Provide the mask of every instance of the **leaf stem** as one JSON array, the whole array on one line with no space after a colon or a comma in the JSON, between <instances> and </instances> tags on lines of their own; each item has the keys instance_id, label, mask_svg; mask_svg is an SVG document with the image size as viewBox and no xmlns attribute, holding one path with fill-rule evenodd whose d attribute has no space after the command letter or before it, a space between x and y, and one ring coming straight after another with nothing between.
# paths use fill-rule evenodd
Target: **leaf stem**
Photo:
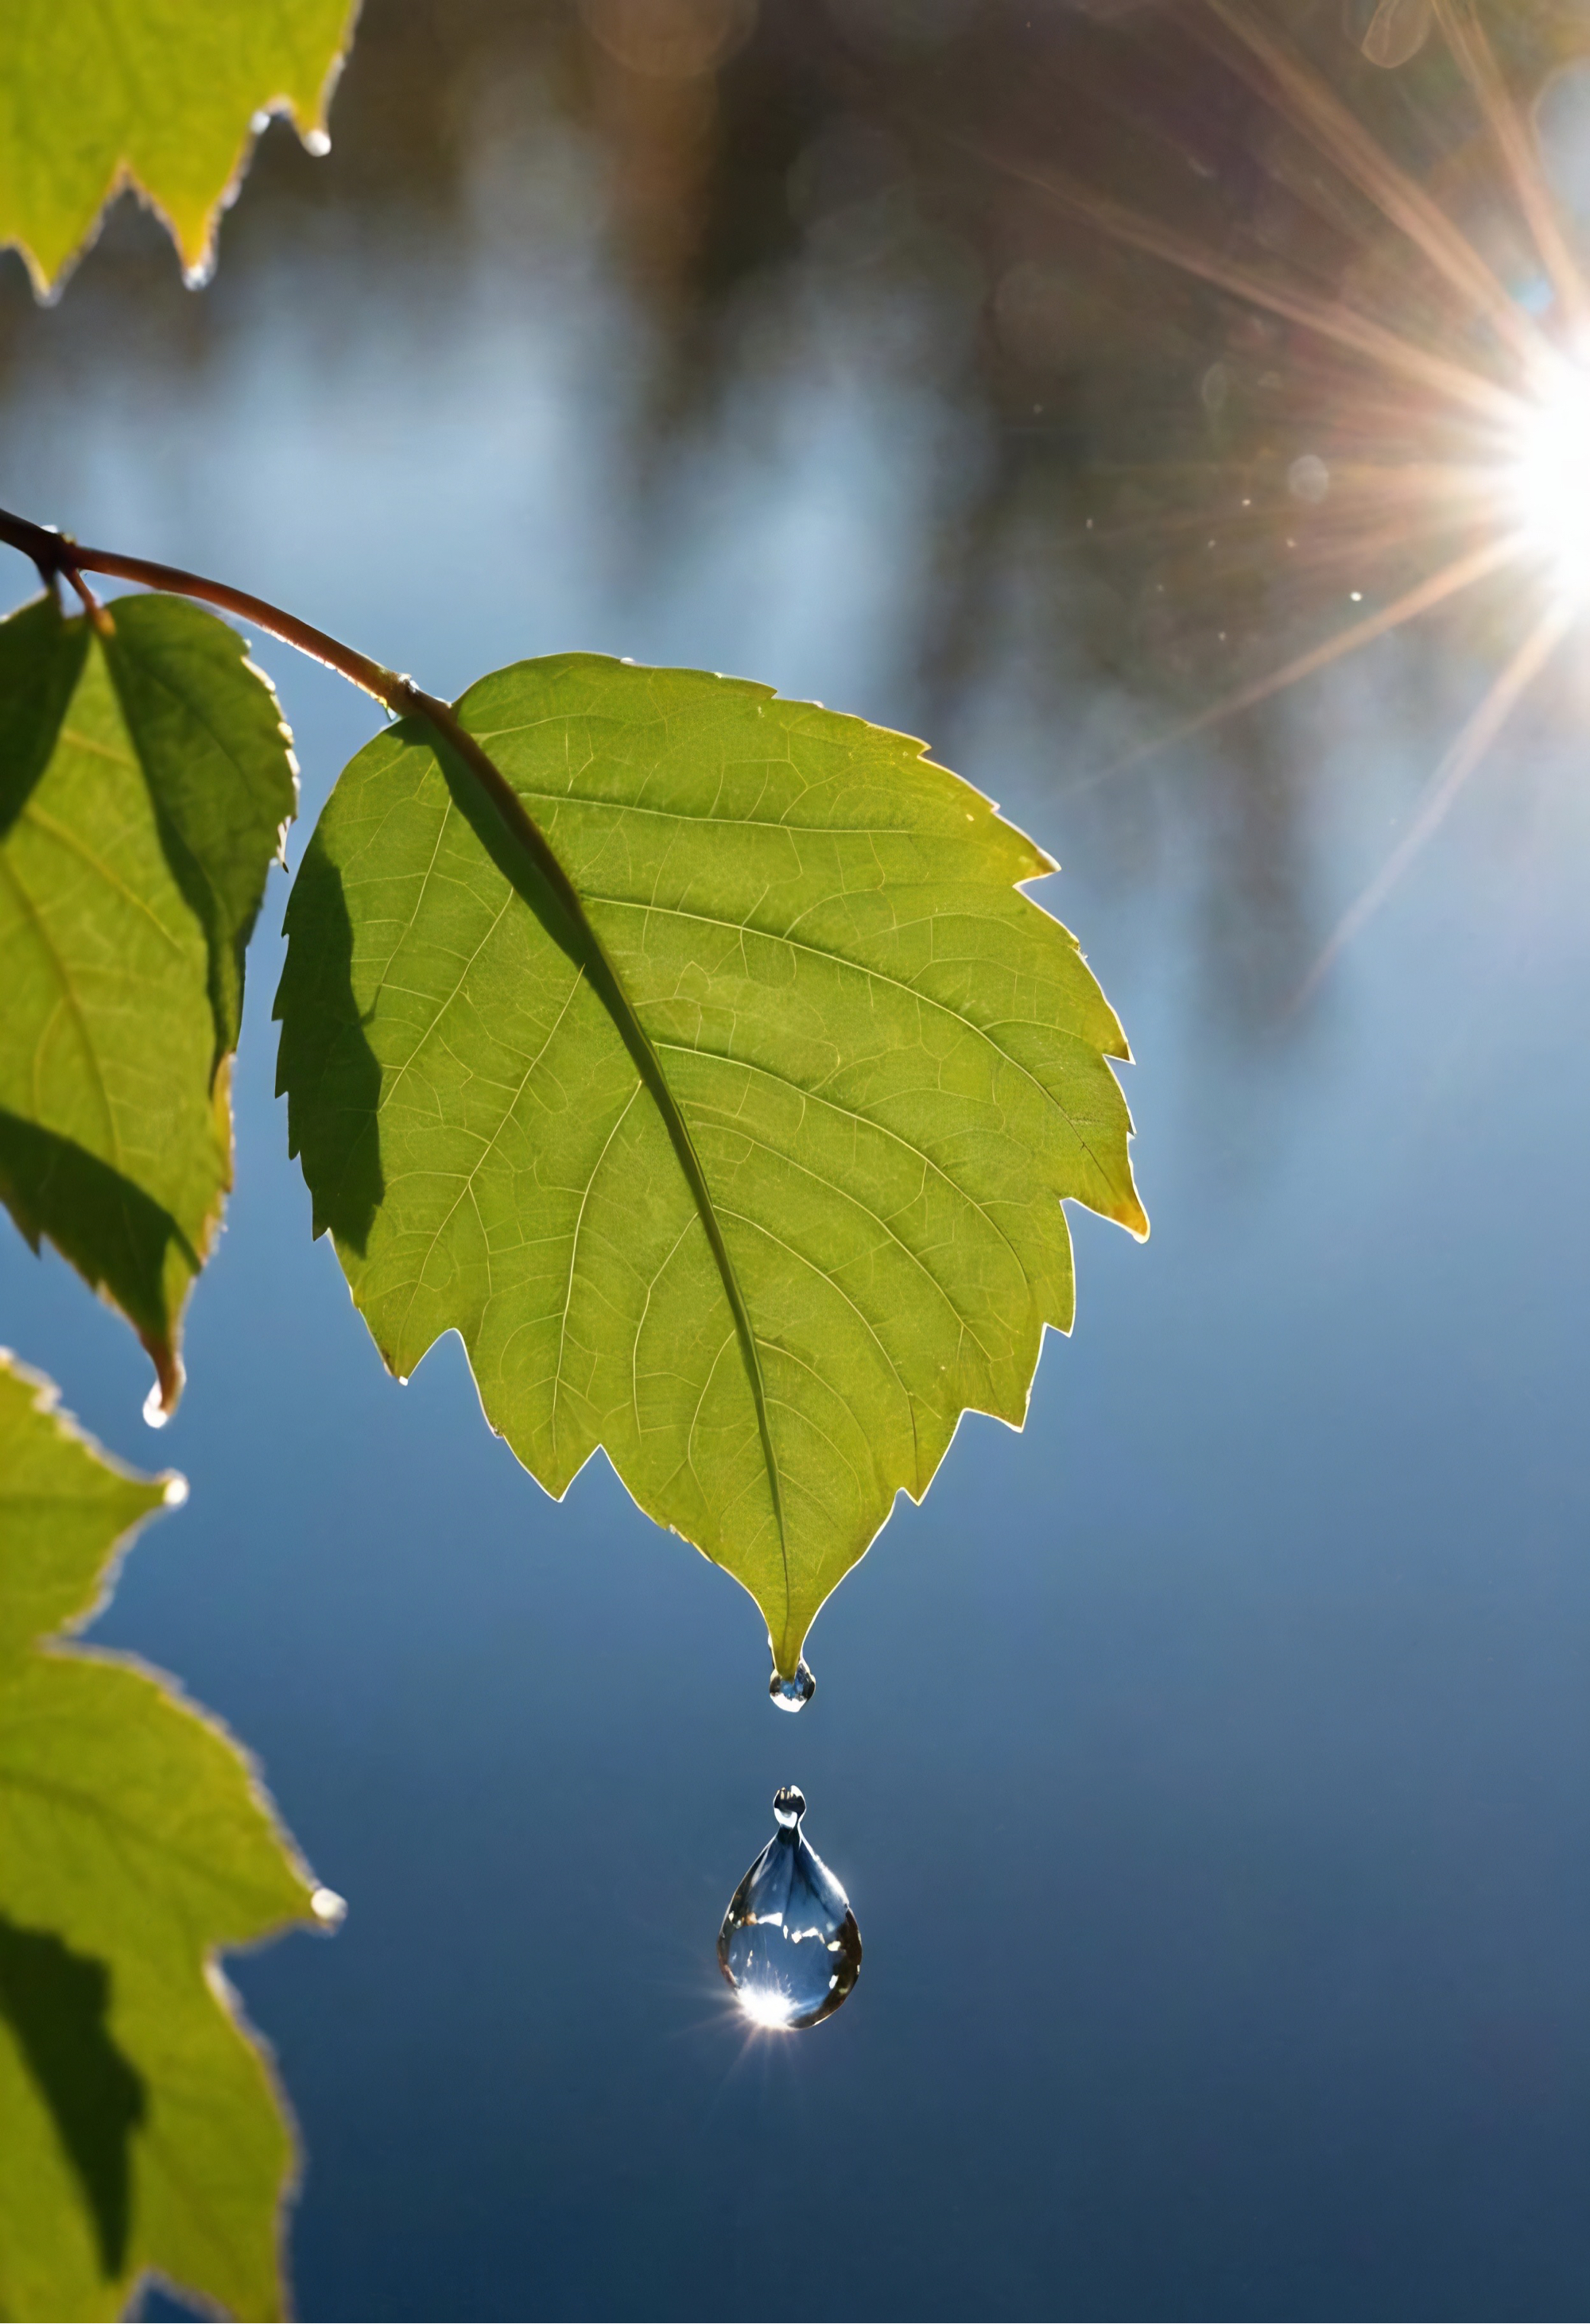
<instances>
[{"instance_id":1,"label":"leaf stem","mask_svg":"<svg viewBox=\"0 0 1590 2324\"><path fill-rule=\"evenodd\" d=\"M83 604L89 622L102 636L114 634L114 621L108 610L77 569L68 569L65 576Z\"/></svg>"},{"instance_id":2,"label":"leaf stem","mask_svg":"<svg viewBox=\"0 0 1590 2324\"><path fill-rule=\"evenodd\" d=\"M250 592L164 563L84 546L68 536L0 509L0 540L32 559L47 585L60 575L82 598L91 616L106 612L81 576L89 571L200 601L258 626L326 665L381 702L396 716L415 715L425 720L467 764L512 833L522 843L577 924L588 927L582 904L555 853L511 784L459 721L450 705L331 635Z\"/></svg>"},{"instance_id":3,"label":"leaf stem","mask_svg":"<svg viewBox=\"0 0 1590 2324\"><path fill-rule=\"evenodd\" d=\"M47 584L60 575L90 605L97 603L82 577L89 570L161 591L193 597L256 624L338 672L398 714L429 715L431 706L451 720L450 711L379 663L267 601L226 584L166 564L88 547L54 530L0 510L0 540L31 558Z\"/></svg>"},{"instance_id":4,"label":"leaf stem","mask_svg":"<svg viewBox=\"0 0 1590 2324\"><path fill-rule=\"evenodd\" d=\"M81 577L88 571L196 599L264 630L339 673L399 716L421 718L476 778L506 829L533 862L568 918L587 973L656 1103L697 1206L727 1297L752 1393L787 1584L788 1539L780 1472L756 1337L703 1168L683 1112L615 966L558 856L513 786L448 705L365 654L254 594L167 564L85 546L64 534L0 509L0 540L32 560L47 587L62 576L82 598L97 627L111 618Z\"/></svg>"}]
</instances>

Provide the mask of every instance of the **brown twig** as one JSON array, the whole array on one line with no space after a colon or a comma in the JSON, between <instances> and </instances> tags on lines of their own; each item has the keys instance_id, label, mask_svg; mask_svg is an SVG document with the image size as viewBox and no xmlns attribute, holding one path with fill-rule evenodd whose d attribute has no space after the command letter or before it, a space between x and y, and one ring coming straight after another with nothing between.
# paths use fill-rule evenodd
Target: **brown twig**
<instances>
[{"instance_id":1,"label":"brown twig","mask_svg":"<svg viewBox=\"0 0 1590 2324\"><path fill-rule=\"evenodd\" d=\"M472 770L510 831L520 840L578 926L587 926L583 908L559 862L512 786L448 705L356 649L254 594L167 564L85 546L58 531L0 509L0 540L31 558L48 586L60 576L81 596L92 619L106 613L82 577L88 571L199 600L263 629L330 668L383 703L395 715L424 719Z\"/></svg>"}]
</instances>

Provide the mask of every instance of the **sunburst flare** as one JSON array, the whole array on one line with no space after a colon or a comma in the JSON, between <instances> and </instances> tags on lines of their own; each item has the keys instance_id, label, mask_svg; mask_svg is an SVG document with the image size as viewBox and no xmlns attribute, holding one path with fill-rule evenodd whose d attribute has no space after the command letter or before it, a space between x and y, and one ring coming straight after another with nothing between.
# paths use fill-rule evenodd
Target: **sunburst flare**
<instances>
[{"instance_id":1,"label":"sunburst flare","mask_svg":"<svg viewBox=\"0 0 1590 2324\"><path fill-rule=\"evenodd\" d=\"M1112 241L1169 264L1286 329L1293 384L1319 428L1322 451L1292 463L1290 512L1252 499L1164 519L1167 534L1207 528L1206 575L1251 568L1256 528L1282 518L1290 597L1348 610L1340 625L1250 677L1094 778L1097 781L1300 684L1394 631L1484 586L1512 631L1489 687L1445 754L1395 851L1338 924L1303 987L1308 992L1390 893L1566 637L1590 620L1590 293L1542 167L1533 127L1508 88L1472 0L1430 0L1379 10L1364 49L1372 61L1398 69L1433 39L1443 43L1468 90L1535 271L1523 296L1443 204L1391 155L1268 12L1251 0L1191 0L1185 22L1387 228L1404 260L1373 282L1332 285L1262 251L1255 256L1141 211L1058 170L981 154Z\"/></svg>"}]
</instances>

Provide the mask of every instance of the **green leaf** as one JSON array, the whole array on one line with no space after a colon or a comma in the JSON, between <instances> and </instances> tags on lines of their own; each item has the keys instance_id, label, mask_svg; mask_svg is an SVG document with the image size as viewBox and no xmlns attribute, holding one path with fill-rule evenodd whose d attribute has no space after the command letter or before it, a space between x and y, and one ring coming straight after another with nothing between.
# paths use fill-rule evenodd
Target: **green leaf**
<instances>
[{"instance_id":1,"label":"green leaf","mask_svg":"<svg viewBox=\"0 0 1590 2324\"><path fill-rule=\"evenodd\" d=\"M490 1423L556 1496L600 1443L640 1506L738 1577L766 1617L777 1669L791 1675L816 1609L883 1524L900 1488L920 1499L967 1406L1021 1424L1045 1326L1070 1327L1074 1291L1064 1197L1146 1232L1127 1157L1128 1114L1107 1059L1127 1056L1120 1029L1069 934L1016 888L1054 867L975 790L924 759L920 743L742 682L573 655L517 665L475 686L458 709L546 835L584 908L574 918L469 772L416 720L379 735L347 768L313 836L289 904L279 1074L319 1232L330 1228L356 1299L389 1367L405 1378L442 1331L461 1333Z\"/></svg>"},{"instance_id":2,"label":"green leaf","mask_svg":"<svg viewBox=\"0 0 1590 2324\"><path fill-rule=\"evenodd\" d=\"M33 1246L45 1235L131 1320L155 1364L162 1408L173 1409L181 1384L179 1323L188 1292L212 1243L231 1176L229 1065L241 1016L244 951L297 793L294 763L274 696L228 625L182 599L156 595L118 601L110 634L63 615L49 595L0 622L0 1195Z\"/></svg>"},{"instance_id":3,"label":"green leaf","mask_svg":"<svg viewBox=\"0 0 1590 2324\"><path fill-rule=\"evenodd\" d=\"M115 2317L150 2271L242 2318L281 2315L280 2213L293 2166L292 2143L267 2062L242 2024L216 1952L337 1911L294 1855L245 1757L220 1728L139 1666L106 1655L34 1641L93 1612L134 1528L185 1491L179 1478L143 1479L122 1469L54 1408L54 1389L0 1351L0 2314L18 2319Z\"/></svg>"},{"instance_id":4,"label":"green leaf","mask_svg":"<svg viewBox=\"0 0 1590 2324\"><path fill-rule=\"evenodd\" d=\"M328 106L356 13L356 0L97 0L91 10L60 0L7 0L0 12L0 244L20 249L40 297L57 290L71 262L93 235L105 204L128 184L160 214L172 235L190 281L201 281L210 269L217 219L242 180L263 113L286 111L311 146L322 146Z\"/></svg>"}]
</instances>

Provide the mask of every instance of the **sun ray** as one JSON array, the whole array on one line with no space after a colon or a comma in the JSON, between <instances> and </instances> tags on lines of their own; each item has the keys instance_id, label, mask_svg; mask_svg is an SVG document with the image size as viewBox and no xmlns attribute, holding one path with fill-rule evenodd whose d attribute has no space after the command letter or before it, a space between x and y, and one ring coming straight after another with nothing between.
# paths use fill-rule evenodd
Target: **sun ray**
<instances>
[{"instance_id":1,"label":"sun ray","mask_svg":"<svg viewBox=\"0 0 1590 2324\"><path fill-rule=\"evenodd\" d=\"M1539 675L1571 626L1572 617L1567 607L1559 604L1544 613L1493 684L1445 755L1408 830L1382 867L1337 924L1298 992L1292 1006L1300 1007L1311 997L1338 957L1377 911L1445 818L1465 782L1497 737L1524 693Z\"/></svg>"},{"instance_id":2,"label":"sun ray","mask_svg":"<svg viewBox=\"0 0 1590 2324\"><path fill-rule=\"evenodd\" d=\"M1370 508L1366 497L1338 512L1351 521L1317 528L1310 536L1290 535L1298 549L1290 574L1317 586L1329 576L1368 578L1376 558L1431 542L1460 528L1472 530L1475 509L1465 501L1419 503L1416 513L1382 503L1376 512L1387 519L1376 527L1365 522Z\"/></svg>"},{"instance_id":3,"label":"sun ray","mask_svg":"<svg viewBox=\"0 0 1590 2324\"><path fill-rule=\"evenodd\" d=\"M1495 475L1471 463L1410 462L1389 467L1370 462L1337 461L1331 466L1328 509L1322 512L1331 530L1330 559L1410 545L1417 539L1483 518L1493 511L1502 489ZM1283 490L1262 494L1253 492L1216 506L1160 510L1111 522L1090 521L1058 536L1063 545L1096 547L1195 532L1259 533L1283 519L1296 522L1300 515L1294 497ZM1125 479L1150 473L1161 481L1230 479L1229 463L1123 465L1118 472ZM1406 512L1373 532L1349 533L1346 523L1367 512L1382 517L1399 509L1426 515L1427 522L1412 525ZM1114 472L1101 464L1093 473L1101 479Z\"/></svg>"},{"instance_id":4,"label":"sun ray","mask_svg":"<svg viewBox=\"0 0 1590 2324\"><path fill-rule=\"evenodd\" d=\"M1436 19L1454 56L1480 104L1489 129L1507 169L1513 192L1555 294L1574 332L1582 333L1590 327L1590 300L1541 174L1536 152L1470 0L1435 0Z\"/></svg>"},{"instance_id":5,"label":"sun ray","mask_svg":"<svg viewBox=\"0 0 1590 2324\"><path fill-rule=\"evenodd\" d=\"M1253 305L1271 312L1495 423L1504 424L1516 413L1517 397L1505 387L1408 339L1337 300L1272 281L1256 269L1201 247L1192 236L1137 212L1058 171L1014 161L956 136L948 141L985 166L1027 184L1120 243L1151 254Z\"/></svg>"},{"instance_id":6,"label":"sun ray","mask_svg":"<svg viewBox=\"0 0 1590 2324\"><path fill-rule=\"evenodd\" d=\"M1259 19L1245 0L1203 0L1206 6L1263 66L1271 101L1368 197L1457 292L1485 315L1524 367L1531 364L1545 345L1542 335L1461 231L1417 182L1401 171L1318 75L1293 52L1274 28Z\"/></svg>"},{"instance_id":7,"label":"sun ray","mask_svg":"<svg viewBox=\"0 0 1590 2324\"><path fill-rule=\"evenodd\" d=\"M1514 531L1453 562L1383 608L1365 617L1266 676L1232 693L1208 709L1169 729L1071 788L1083 792L1125 772L1164 750L1192 738L1289 689L1474 586L1526 553L1526 536Z\"/></svg>"}]
</instances>

